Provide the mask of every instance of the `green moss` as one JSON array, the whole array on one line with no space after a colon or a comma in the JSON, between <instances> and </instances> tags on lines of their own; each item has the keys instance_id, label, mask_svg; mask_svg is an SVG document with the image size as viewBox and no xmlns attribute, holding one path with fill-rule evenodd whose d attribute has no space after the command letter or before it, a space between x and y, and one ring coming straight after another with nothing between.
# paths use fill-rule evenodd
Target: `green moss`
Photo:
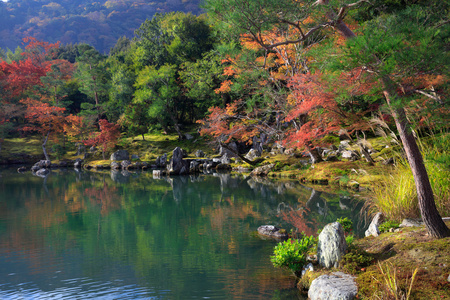
<instances>
[{"instance_id":1,"label":"green moss","mask_svg":"<svg viewBox=\"0 0 450 300\"><path fill-rule=\"evenodd\" d=\"M341 266L343 270L351 274L358 274L374 262L374 256L362 249L354 246L351 246L347 254L345 254L341 262Z\"/></svg>"},{"instance_id":2,"label":"green moss","mask_svg":"<svg viewBox=\"0 0 450 300\"><path fill-rule=\"evenodd\" d=\"M374 259L366 267L360 268L359 264L352 261L365 261L351 250L344 258L342 268L351 272L357 271L358 294L359 298L379 298L384 299L388 293L385 284L386 277L380 271L380 266L386 271L386 265L391 271L391 276L395 271L397 284L402 292L406 291L410 284L410 280L415 268L419 268L412 288L411 299L450 299L450 288L447 281L450 271L450 238L438 239L432 239L427 235L425 227L413 227L409 228L402 228L398 233L384 233L376 238L372 237L356 240L354 245Z\"/></svg>"}]
</instances>

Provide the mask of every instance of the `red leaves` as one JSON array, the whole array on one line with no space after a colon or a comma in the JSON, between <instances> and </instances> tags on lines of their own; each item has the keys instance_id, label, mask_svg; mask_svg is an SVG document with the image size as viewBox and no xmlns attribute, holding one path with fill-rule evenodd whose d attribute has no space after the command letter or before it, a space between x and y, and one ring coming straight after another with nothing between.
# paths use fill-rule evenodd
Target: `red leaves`
<instances>
[{"instance_id":1,"label":"red leaves","mask_svg":"<svg viewBox=\"0 0 450 300\"><path fill-rule=\"evenodd\" d=\"M292 121L298 119L306 119L299 129L291 129L288 133L285 142L296 147L302 147L306 145L312 140L316 140L332 132L339 130L339 126L344 115L334 98L334 93L325 90L326 83L321 80L320 73L311 74L311 73L299 74L290 79L289 86L292 90L292 97L294 101L294 105L287 115L286 121Z\"/></svg>"},{"instance_id":2,"label":"red leaves","mask_svg":"<svg viewBox=\"0 0 450 300\"><path fill-rule=\"evenodd\" d=\"M13 97L22 95L24 93L32 87L37 85L41 85L40 78L45 75L50 68L50 65L44 66L35 63L31 58L27 58L27 59L16 62L14 61L9 64L5 61L0 62L0 81L4 81L4 89L10 92Z\"/></svg>"},{"instance_id":3,"label":"red leaves","mask_svg":"<svg viewBox=\"0 0 450 300\"><path fill-rule=\"evenodd\" d=\"M63 60L53 60L53 55L51 50L59 47L59 43L53 44L39 41L34 38L29 37L24 39L24 42L27 42L26 51L23 53L24 59L19 61L12 61L10 64L5 61L0 61L0 82L2 82L4 90L12 97L17 97L22 96L36 86L42 86L41 77L45 76L51 69L51 65L59 65L62 73L66 74L65 79L70 78L71 71L71 67L69 63Z\"/></svg>"},{"instance_id":4,"label":"red leaves","mask_svg":"<svg viewBox=\"0 0 450 300\"><path fill-rule=\"evenodd\" d=\"M50 131L57 132L62 132L65 119L64 114L65 108L58 107L39 101L28 98L20 101L20 102L26 106L26 110L25 117L29 123L29 125L22 128L23 131L36 131L45 134Z\"/></svg>"},{"instance_id":5,"label":"red leaves","mask_svg":"<svg viewBox=\"0 0 450 300\"><path fill-rule=\"evenodd\" d=\"M378 108L370 105L368 109L363 110L359 109L357 101L352 103L354 97L365 93L371 88L373 83L363 84L360 82L361 70L357 69L347 73L342 73L340 77L333 80L333 82L325 81L321 72L302 74L298 74L291 78L288 86L292 89L291 100L293 105L287 114L286 121L294 121L302 125L290 129L284 142L297 147L304 147L314 140L316 145L318 144L320 139L329 134L337 132L342 128L346 128L350 132L356 130L366 130L370 127L363 116ZM338 96L340 96L342 103L339 103Z\"/></svg>"},{"instance_id":6,"label":"red leaves","mask_svg":"<svg viewBox=\"0 0 450 300\"><path fill-rule=\"evenodd\" d=\"M246 142L251 141L252 137L258 135L262 130L263 125L260 124L258 118L252 118L251 115L243 111L243 102L239 100L227 105L226 108L213 107L209 109L210 115L205 119L197 122L203 125L200 131L200 134L205 135L210 135L216 138L222 139L223 137L227 138L225 142L229 142L233 138L237 139L237 140Z\"/></svg>"},{"instance_id":7,"label":"red leaves","mask_svg":"<svg viewBox=\"0 0 450 300\"><path fill-rule=\"evenodd\" d=\"M119 125L111 123L104 119L99 120L100 132L92 133L90 138L83 143L88 146L98 146L102 148L102 152L105 153L109 149L113 148L116 144L118 139L119 139L120 135Z\"/></svg>"}]
</instances>

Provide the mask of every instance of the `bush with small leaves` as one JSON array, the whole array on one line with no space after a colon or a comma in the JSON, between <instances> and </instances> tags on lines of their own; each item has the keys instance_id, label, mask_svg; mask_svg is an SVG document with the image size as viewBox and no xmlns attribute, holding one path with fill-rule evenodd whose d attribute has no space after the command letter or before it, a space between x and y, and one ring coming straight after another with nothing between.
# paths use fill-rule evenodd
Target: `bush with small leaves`
<instances>
[{"instance_id":1,"label":"bush with small leaves","mask_svg":"<svg viewBox=\"0 0 450 300\"><path fill-rule=\"evenodd\" d=\"M338 218L336 221L340 223L342 225L345 235L347 235L352 232L353 226L353 222L346 217L342 218Z\"/></svg>"},{"instance_id":2,"label":"bush with small leaves","mask_svg":"<svg viewBox=\"0 0 450 300\"><path fill-rule=\"evenodd\" d=\"M317 242L313 236L303 236L303 238L299 240L297 239L289 239L283 242L281 242L275 247L273 256L271 256L271 261L275 267L284 267L289 269L297 276L299 275L303 267L306 263L307 259L307 255Z\"/></svg>"}]
</instances>

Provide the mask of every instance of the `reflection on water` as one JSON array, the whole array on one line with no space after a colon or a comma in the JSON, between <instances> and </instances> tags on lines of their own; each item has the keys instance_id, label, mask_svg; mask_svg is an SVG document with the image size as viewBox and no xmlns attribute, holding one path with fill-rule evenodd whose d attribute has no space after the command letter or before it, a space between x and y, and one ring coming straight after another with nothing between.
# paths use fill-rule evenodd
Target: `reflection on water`
<instances>
[{"instance_id":1,"label":"reflection on water","mask_svg":"<svg viewBox=\"0 0 450 300\"><path fill-rule=\"evenodd\" d=\"M347 197L319 192L292 182L272 182L266 179L240 177L221 174L153 179L151 173L103 172L54 171L46 178L34 177L30 173L19 174L11 170L0 170L0 299L205 299L303 299L295 289L295 281L286 271L273 269L269 260L276 242L263 240L254 235L257 227L264 224L272 224L312 235L325 224L344 216L351 218L358 225L360 205Z\"/></svg>"}]
</instances>

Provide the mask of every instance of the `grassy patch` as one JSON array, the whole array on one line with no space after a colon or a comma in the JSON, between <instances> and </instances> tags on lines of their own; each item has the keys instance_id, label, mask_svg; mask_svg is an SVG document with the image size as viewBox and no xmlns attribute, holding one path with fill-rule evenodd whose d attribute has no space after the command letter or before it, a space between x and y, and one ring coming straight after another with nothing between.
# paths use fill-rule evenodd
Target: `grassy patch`
<instances>
[{"instance_id":1,"label":"grassy patch","mask_svg":"<svg viewBox=\"0 0 450 300\"><path fill-rule=\"evenodd\" d=\"M374 204L377 210L381 211L390 219L400 221L404 218L411 217L418 217L419 213L415 183L411 170L407 161L403 159L398 159L398 162L391 174L381 175L379 183L374 182L373 187L376 197ZM435 202L441 216L450 216L450 134L443 134L427 140L427 143L420 143L424 159L425 164L435 197Z\"/></svg>"},{"instance_id":2,"label":"grassy patch","mask_svg":"<svg viewBox=\"0 0 450 300\"><path fill-rule=\"evenodd\" d=\"M36 156L39 155L43 155L42 144L42 139L38 136L31 136L33 137L17 138L6 139L2 144L2 152L1 154L3 158L9 155L12 156L19 154L24 154Z\"/></svg>"},{"instance_id":3,"label":"grassy patch","mask_svg":"<svg viewBox=\"0 0 450 300\"><path fill-rule=\"evenodd\" d=\"M370 237L355 241L354 245L374 259L370 265L360 269L357 278L359 297L371 299L379 297L383 298L389 293L386 289L386 278L392 277L395 268L395 278L399 293L406 295L410 287L411 278L416 268L419 268L411 289L410 299L450 299L450 288L447 281L450 271L450 238L438 239L433 239L428 236L424 227L417 228L403 228L399 233L384 233L376 238ZM385 274L380 271L380 264ZM386 272L391 272L388 276ZM448 221L446 226L450 225Z\"/></svg>"}]
</instances>

